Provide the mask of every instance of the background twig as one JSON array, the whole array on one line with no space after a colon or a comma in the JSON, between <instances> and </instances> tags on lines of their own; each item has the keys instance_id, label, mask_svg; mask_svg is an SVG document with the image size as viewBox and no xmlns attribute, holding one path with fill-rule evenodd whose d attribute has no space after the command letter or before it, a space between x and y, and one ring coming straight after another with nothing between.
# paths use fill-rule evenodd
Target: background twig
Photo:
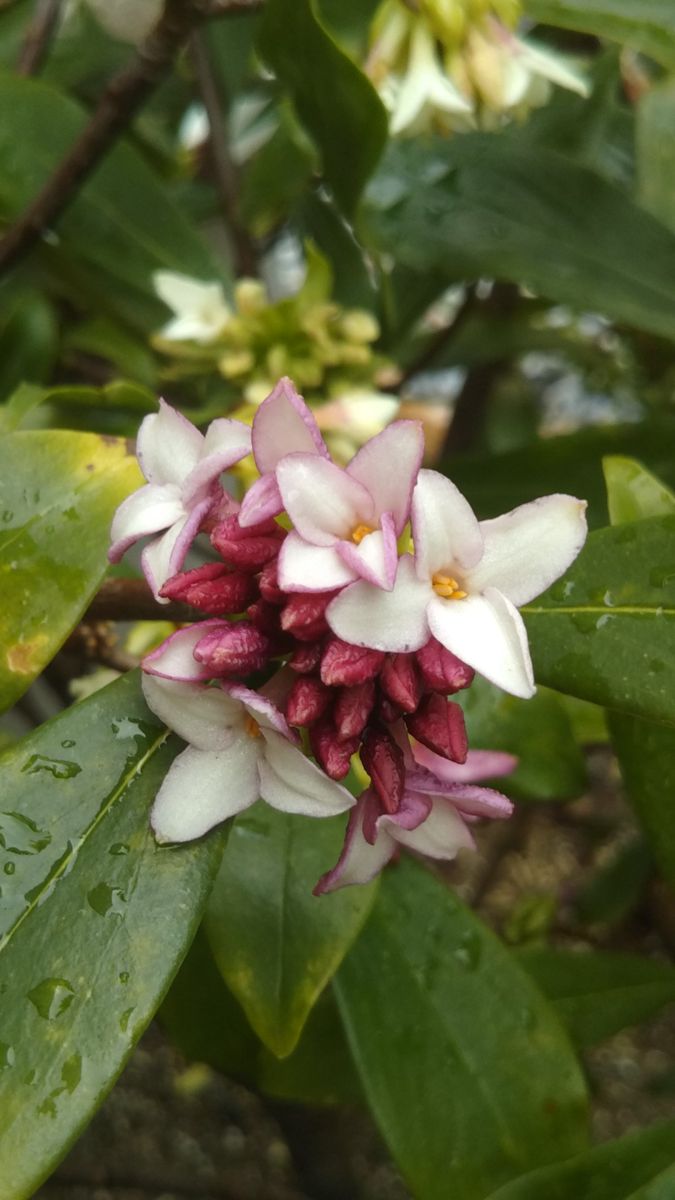
<instances>
[{"instance_id":1,"label":"background twig","mask_svg":"<svg viewBox=\"0 0 675 1200\"><path fill-rule=\"evenodd\" d=\"M39 73L47 55L57 27L61 6L61 0L37 0L33 17L22 45L16 68L17 74L24 76L31 76Z\"/></svg>"}]
</instances>

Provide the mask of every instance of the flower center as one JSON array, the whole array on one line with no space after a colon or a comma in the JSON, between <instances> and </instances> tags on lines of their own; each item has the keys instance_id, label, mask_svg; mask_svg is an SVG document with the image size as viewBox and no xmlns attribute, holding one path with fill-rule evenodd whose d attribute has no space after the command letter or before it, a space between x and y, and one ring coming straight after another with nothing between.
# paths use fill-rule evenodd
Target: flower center
<instances>
[{"instance_id":1,"label":"flower center","mask_svg":"<svg viewBox=\"0 0 675 1200\"><path fill-rule=\"evenodd\" d=\"M365 537L374 531L374 528L362 523L356 526L352 532L351 536L351 540L358 545L360 544Z\"/></svg>"},{"instance_id":2,"label":"flower center","mask_svg":"<svg viewBox=\"0 0 675 1200\"><path fill-rule=\"evenodd\" d=\"M261 731L259 725L255 719L249 714L246 718L244 724L245 733L252 738L257 738L261 736Z\"/></svg>"},{"instance_id":3,"label":"flower center","mask_svg":"<svg viewBox=\"0 0 675 1200\"><path fill-rule=\"evenodd\" d=\"M468 593L460 588L457 580L450 576L442 573L435 573L432 578L432 584L435 592L443 598L457 600L461 600L467 597Z\"/></svg>"}]
</instances>

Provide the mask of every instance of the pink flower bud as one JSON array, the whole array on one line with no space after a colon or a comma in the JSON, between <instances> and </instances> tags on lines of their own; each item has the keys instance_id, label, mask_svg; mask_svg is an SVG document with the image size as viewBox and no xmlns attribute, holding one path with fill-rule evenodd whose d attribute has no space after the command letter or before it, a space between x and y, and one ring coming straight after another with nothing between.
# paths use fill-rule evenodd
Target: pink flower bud
<instances>
[{"instance_id":1,"label":"pink flower bud","mask_svg":"<svg viewBox=\"0 0 675 1200\"><path fill-rule=\"evenodd\" d=\"M269 603L277 605L285 603L287 599L287 594L280 587L278 581L278 565L276 557L265 564L259 578L259 588L261 596Z\"/></svg>"},{"instance_id":2,"label":"pink flower bud","mask_svg":"<svg viewBox=\"0 0 675 1200\"><path fill-rule=\"evenodd\" d=\"M266 635L245 620L232 624L224 624L222 629L212 630L197 643L193 656L212 670L214 675L245 675L253 671L260 670L267 662L270 652L270 642Z\"/></svg>"},{"instance_id":3,"label":"pink flower bud","mask_svg":"<svg viewBox=\"0 0 675 1200\"><path fill-rule=\"evenodd\" d=\"M475 671L464 663L432 637L416 654L417 665L422 675L424 682L429 689L446 694L456 692L470 685L474 677Z\"/></svg>"},{"instance_id":4,"label":"pink flower bud","mask_svg":"<svg viewBox=\"0 0 675 1200\"><path fill-rule=\"evenodd\" d=\"M279 611L277 607L262 600L257 600L247 608L246 612L249 619L256 628L269 635L278 637L280 633L279 618Z\"/></svg>"},{"instance_id":5,"label":"pink flower bud","mask_svg":"<svg viewBox=\"0 0 675 1200\"><path fill-rule=\"evenodd\" d=\"M417 709L422 691L421 683L415 664L413 656L405 653L387 655L380 673L380 685L386 697L396 705L403 712L413 712Z\"/></svg>"},{"instance_id":6,"label":"pink flower bud","mask_svg":"<svg viewBox=\"0 0 675 1200\"><path fill-rule=\"evenodd\" d=\"M308 674L313 672L318 668L323 650L321 642L306 643L298 646L289 659L287 665L299 674Z\"/></svg>"},{"instance_id":7,"label":"pink flower bud","mask_svg":"<svg viewBox=\"0 0 675 1200\"><path fill-rule=\"evenodd\" d=\"M467 756L468 745L463 712L457 703L447 700L435 692L424 698L416 713L408 715L404 718L409 731L415 738L429 749L442 756L455 762L464 763Z\"/></svg>"},{"instance_id":8,"label":"pink flower bud","mask_svg":"<svg viewBox=\"0 0 675 1200\"><path fill-rule=\"evenodd\" d=\"M336 780L344 778L350 770L351 758L358 748L358 737L347 741L340 741L331 717L325 716L310 727L309 732L309 739L313 754L329 778Z\"/></svg>"},{"instance_id":9,"label":"pink flower bud","mask_svg":"<svg viewBox=\"0 0 675 1200\"><path fill-rule=\"evenodd\" d=\"M295 638L302 641L314 641L325 634L328 630L328 626L324 616L327 606L337 593L334 591L318 593L292 593L282 611L281 618L281 625L285 632L292 633Z\"/></svg>"},{"instance_id":10,"label":"pink flower bud","mask_svg":"<svg viewBox=\"0 0 675 1200\"><path fill-rule=\"evenodd\" d=\"M324 683L333 686L351 686L362 683L376 676L384 659L384 652L355 646L338 638L332 638L323 653L321 664L321 677Z\"/></svg>"},{"instance_id":11,"label":"pink flower bud","mask_svg":"<svg viewBox=\"0 0 675 1200\"><path fill-rule=\"evenodd\" d=\"M360 753L361 760L365 769L371 777L372 784L386 812L393 814L397 812L402 801L405 783L405 771L403 751L396 743L388 732L371 728L367 732Z\"/></svg>"},{"instance_id":12,"label":"pink flower bud","mask_svg":"<svg viewBox=\"0 0 675 1200\"><path fill-rule=\"evenodd\" d=\"M237 517L233 515L215 527L211 534L211 542L225 561L244 570L256 571L277 555L286 532L273 521L266 521L249 528L240 528Z\"/></svg>"},{"instance_id":13,"label":"pink flower bud","mask_svg":"<svg viewBox=\"0 0 675 1200\"><path fill-rule=\"evenodd\" d=\"M370 679L361 684L340 689L335 704L333 718L340 740L349 740L360 735L365 727L374 705L376 690L375 682Z\"/></svg>"},{"instance_id":14,"label":"pink flower bud","mask_svg":"<svg viewBox=\"0 0 675 1200\"><path fill-rule=\"evenodd\" d=\"M212 616L221 616L226 614L242 612L255 594L255 587L250 575L234 571L229 571L222 563L209 563L190 571L178 573L168 580L160 590L160 595L168 599L185 603Z\"/></svg>"},{"instance_id":15,"label":"pink flower bud","mask_svg":"<svg viewBox=\"0 0 675 1200\"><path fill-rule=\"evenodd\" d=\"M288 695L286 703L286 717L289 724L296 726L304 726L309 725L320 718L326 711L332 700L332 692L314 676L300 676L294 682Z\"/></svg>"}]
</instances>

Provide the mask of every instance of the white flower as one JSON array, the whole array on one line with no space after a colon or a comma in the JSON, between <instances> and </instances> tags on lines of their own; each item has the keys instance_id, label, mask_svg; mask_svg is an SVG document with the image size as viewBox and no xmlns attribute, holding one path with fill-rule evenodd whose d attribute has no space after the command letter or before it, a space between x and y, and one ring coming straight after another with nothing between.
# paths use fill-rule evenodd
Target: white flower
<instances>
[{"instance_id":1,"label":"white flower","mask_svg":"<svg viewBox=\"0 0 675 1200\"><path fill-rule=\"evenodd\" d=\"M213 421L204 435L175 409L160 399L160 412L144 418L137 439L137 453L139 464L148 484L129 496L118 508L111 527L110 562L118 562L131 545L144 536L161 533L143 550L142 565L146 577L157 599L164 583L181 568L190 545L218 493L218 476L251 451L251 434L248 425L232 419L218 419Z\"/></svg>"},{"instance_id":2,"label":"white flower","mask_svg":"<svg viewBox=\"0 0 675 1200\"><path fill-rule=\"evenodd\" d=\"M472 106L443 71L437 54L435 37L422 20L416 22L411 36L409 58L406 73L397 83L394 76L388 79L389 88L383 90L383 100L391 110L390 131L394 136L406 130L410 130L428 114L437 111L445 114L464 115L471 114Z\"/></svg>"},{"instance_id":3,"label":"white flower","mask_svg":"<svg viewBox=\"0 0 675 1200\"><path fill-rule=\"evenodd\" d=\"M279 811L315 817L334 816L354 805L353 795L328 777L304 755L297 739L272 701L242 685L224 684L220 687L207 687L144 674L143 688L148 707L189 744L187 748L175 759L155 799L150 822L158 842L183 842L198 838L217 825L252 805L260 797Z\"/></svg>"},{"instance_id":4,"label":"white flower","mask_svg":"<svg viewBox=\"0 0 675 1200\"><path fill-rule=\"evenodd\" d=\"M504 690L525 698L534 694L535 689L525 627L516 605L527 603L557 579L576 557L586 538L585 503L567 495L551 495L524 505L496 519L478 522L466 500L449 480L434 471L420 470L412 501L412 529L416 556L405 555L400 559L394 588L389 593L362 580L343 590L330 604L325 615L333 631L345 641L383 651L402 652L419 650L432 635L452 653Z\"/></svg>"},{"instance_id":5,"label":"white flower","mask_svg":"<svg viewBox=\"0 0 675 1200\"><path fill-rule=\"evenodd\" d=\"M160 299L176 314L159 332L159 337L169 341L190 341L205 344L215 341L232 317L232 310L227 304L221 283L206 283L181 274L169 271L158 271L153 274L153 284Z\"/></svg>"}]
</instances>

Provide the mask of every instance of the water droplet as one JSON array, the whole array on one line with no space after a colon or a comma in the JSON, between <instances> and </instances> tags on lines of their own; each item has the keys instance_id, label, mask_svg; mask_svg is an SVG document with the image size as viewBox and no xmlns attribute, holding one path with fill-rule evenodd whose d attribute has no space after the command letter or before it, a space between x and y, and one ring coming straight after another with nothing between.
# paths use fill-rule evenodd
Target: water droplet
<instances>
[{"instance_id":1,"label":"water droplet","mask_svg":"<svg viewBox=\"0 0 675 1200\"><path fill-rule=\"evenodd\" d=\"M595 626L596 630L599 630L607 625L612 619L612 614L607 613L600 616L596 621Z\"/></svg>"},{"instance_id":2,"label":"water droplet","mask_svg":"<svg viewBox=\"0 0 675 1200\"><path fill-rule=\"evenodd\" d=\"M121 1032L126 1033L128 1028L130 1018L135 1010L132 1006L122 1014L119 1021L119 1025Z\"/></svg>"},{"instance_id":3,"label":"water droplet","mask_svg":"<svg viewBox=\"0 0 675 1200\"><path fill-rule=\"evenodd\" d=\"M56 1118L56 1104L52 1093L38 1107L37 1112L41 1115L47 1115L52 1118Z\"/></svg>"},{"instance_id":4,"label":"water droplet","mask_svg":"<svg viewBox=\"0 0 675 1200\"><path fill-rule=\"evenodd\" d=\"M63 1064L61 1075L65 1089L70 1095L74 1092L81 1080L82 1070L82 1062L81 1055L76 1052Z\"/></svg>"},{"instance_id":5,"label":"water droplet","mask_svg":"<svg viewBox=\"0 0 675 1200\"><path fill-rule=\"evenodd\" d=\"M41 1017L48 1020L52 1020L61 1015L70 1007L75 995L74 987L66 980L61 978L49 978L44 980L28 993L28 998L34 1006Z\"/></svg>"},{"instance_id":6,"label":"water droplet","mask_svg":"<svg viewBox=\"0 0 675 1200\"><path fill-rule=\"evenodd\" d=\"M71 748L76 745L75 740L71 739L64 739L61 743L62 748Z\"/></svg>"},{"instance_id":7,"label":"water droplet","mask_svg":"<svg viewBox=\"0 0 675 1200\"><path fill-rule=\"evenodd\" d=\"M126 740L130 738L145 738L146 734L144 730L141 722L125 717L119 719L111 724L111 729L117 740Z\"/></svg>"},{"instance_id":8,"label":"water droplet","mask_svg":"<svg viewBox=\"0 0 675 1200\"><path fill-rule=\"evenodd\" d=\"M32 1084L36 1076L36 1069L32 1067L26 1074L23 1078L22 1082L28 1086Z\"/></svg>"},{"instance_id":9,"label":"water droplet","mask_svg":"<svg viewBox=\"0 0 675 1200\"><path fill-rule=\"evenodd\" d=\"M482 942L479 934L469 929L462 937L458 945L453 951L454 957L466 970L474 970L479 966L482 953Z\"/></svg>"},{"instance_id":10,"label":"water droplet","mask_svg":"<svg viewBox=\"0 0 675 1200\"><path fill-rule=\"evenodd\" d=\"M124 971L120 972L118 978L120 983L125 984L129 981L130 975L129 971Z\"/></svg>"},{"instance_id":11,"label":"water droplet","mask_svg":"<svg viewBox=\"0 0 675 1200\"><path fill-rule=\"evenodd\" d=\"M15 1062L15 1052L11 1045L5 1042L0 1042L0 1072L5 1070L13 1066Z\"/></svg>"},{"instance_id":12,"label":"water droplet","mask_svg":"<svg viewBox=\"0 0 675 1200\"><path fill-rule=\"evenodd\" d=\"M649 582L652 587L661 588L667 585L675 576L672 565L655 567L650 571L649 578Z\"/></svg>"},{"instance_id":13,"label":"water droplet","mask_svg":"<svg viewBox=\"0 0 675 1200\"><path fill-rule=\"evenodd\" d=\"M91 908L101 916L106 916L111 913L115 915L123 915L126 898L121 889L102 882L88 892L87 900Z\"/></svg>"},{"instance_id":14,"label":"water droplet","mask_svg":"<svg viewBox=\"0 0 675 1200\"><path fill-rule=\"evenodd\" d=\"M82 769L80 765L70 760L53 759L43 755L35 754L30 757L21 769L23 773L34 774L45 770L58 779L70 779L80 773Z\"/></svg>"},{"instance_id":15,"label":"water droplet","mask_svg":"<svg viewBox=\"0 0 675 1200\"><path fill-rule=\"evenodd\" d=\"M596 631L596 616L592 613L573 613L572 618L575 629L580 633L585 635Z\"/></svg>"},{"instance_id":16,"label":"water droplet","mask_svg":"<svg viewBox=\"0 0 675 1200\"><path fill-rule=\"evenodd\" d=\"M50 833L42 829L32 820L23 814L16 812L1 812L0 817L0 847L11 853L19 855L29 855L38 853L45 849L50 844L52 839Z\"/></svg>"},{"instance_id":17,"label":"water droplet","mask_svg":"<svg viewBox=\"0 0 675 1200\"><path fill-rule=\"evenodd\" d=\"M614 607L616 602L611 592L608 589L603 596L603 603L608 607Z\"/></svg>"},{"instance_id":18,"label":"water droplet","mask_svg":"<svg viewBox=\"0 0 675 1200\"><path fill-rule=\"evenodd\" d=\"M3 870L6 875L13 875L15 872L15 863L8 861L3 865Z\"/></svg>"},{"instance_id":19,"label":"water droplet","mask_svg":"<svg viewBox=\"0 0 675 1200\"><path fill-rule=\"evenodd\" d=\"M129 853L129 845L122 843L115 843L109 847L109 853L114 856L123 856Z\"/></svg>"},{"instance_id":20,"label":"water droplet","mask_svg":"<svg viewBox=\"0 0 675 1200\"><path fill-rule=\"evenodd\" d=\"M13 519L14 515L13 510L5 509L2 514L2 518L3 522L7 523Z\"/></svg>"}]
</instances>

